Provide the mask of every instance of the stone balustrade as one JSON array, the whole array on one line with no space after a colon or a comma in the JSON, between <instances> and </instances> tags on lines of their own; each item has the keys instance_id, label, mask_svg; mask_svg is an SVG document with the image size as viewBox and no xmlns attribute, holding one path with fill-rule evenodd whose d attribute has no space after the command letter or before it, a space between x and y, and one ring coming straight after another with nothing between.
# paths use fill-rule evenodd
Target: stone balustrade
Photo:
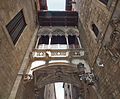
<instances>
[{"instance_id":1,"label":"stone balustrade","mask_svg":"<svg viewBox=\"0 0 120 99\"><path fill-rule=\"evenodd\" d=\"M71 49L56 49L58 50L54 49L44 49L46 50L42 49L43 50L39 49L34 49L32 53L33 58L42 58L40 59L47 57L52 58L52 57L56 58L60 58L64 57L69 58L67 57L77 58L75 57L80 58L85 56L85 52L84 49L80 48L82 49L73 49L75 50Z\"/></svg>"}]
</instances>

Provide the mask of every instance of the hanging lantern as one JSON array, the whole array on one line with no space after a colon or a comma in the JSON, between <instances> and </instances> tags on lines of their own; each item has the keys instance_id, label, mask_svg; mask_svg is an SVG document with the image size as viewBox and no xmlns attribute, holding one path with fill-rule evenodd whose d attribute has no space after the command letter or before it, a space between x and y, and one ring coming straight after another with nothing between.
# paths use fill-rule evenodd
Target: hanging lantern
<instances>
[{"instance_id":1,"label":"hanging lantern","mask_svg":"<svg viewBox=\"0 0 120 99\"><path fill-rule=\"evenodd\" d=\"M84 64L80 63L77 65L77 67L80 75L81 74L85 74L85 69Z\"/></svg>"}]
</instances>

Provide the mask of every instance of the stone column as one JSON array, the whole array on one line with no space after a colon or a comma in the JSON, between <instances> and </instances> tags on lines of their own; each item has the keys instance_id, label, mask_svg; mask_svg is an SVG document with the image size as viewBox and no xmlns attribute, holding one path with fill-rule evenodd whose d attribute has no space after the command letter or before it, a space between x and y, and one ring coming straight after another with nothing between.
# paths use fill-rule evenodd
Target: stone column
<instances>
[{"instance_id":1,"label":"stone column","mask_svg":"<svg viewBox=\"0 0 120 99\"><path fill-rule=\"evenodd\" d=\"M65 34L65 36L67 43L67 48L69 48L68 36L68 34Z\"/></svg>"},{"instance_id":2,"label":"stone column","mask_svg":"<svg viewBox=\"0 0 120 99\"><path fill-rule=\"evenodd\" d=\"M40 36L39 36L36 43L35 49L39 48L38 47L38 45L40 38Z\"/></svg>"},{"instance_id":3,"label":"stone column","mask_svg":"<svg viewBox=\"0 0 120 99\"><path fill-rule=\"evenodd\" d=\"M82 48L82 45L81 45L79 37L77 35L77 38L80 48Z\"/></svg>"},{"instance_id":4,"label":"stone column","mask_svg":"<svg viewBox=\"0 0 120 99\"><path fill-rule=\"evenodd\" d=\"M50 50L51 44L52 34L49 34L49 43L48 47Z\"/></svg>"}]
</instances>

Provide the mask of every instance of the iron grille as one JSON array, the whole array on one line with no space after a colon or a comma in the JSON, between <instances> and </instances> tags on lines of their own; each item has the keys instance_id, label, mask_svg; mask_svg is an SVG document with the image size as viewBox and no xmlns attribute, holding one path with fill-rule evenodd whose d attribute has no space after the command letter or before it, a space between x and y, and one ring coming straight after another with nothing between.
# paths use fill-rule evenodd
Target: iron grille
<instances>
[{"instance_id":1,"label":"iron grille","mask_svg":"<svg viewBox=\"0 0 120 99\"><path fill-rule=\"evenodd\" d=\"M25 19L23 13L22 9L20 12L19 10L19 13L9 22L6 26L7 29L14 44L16 44L16 43L18 40L26 25Z\"/></svg>"}]
</instances>

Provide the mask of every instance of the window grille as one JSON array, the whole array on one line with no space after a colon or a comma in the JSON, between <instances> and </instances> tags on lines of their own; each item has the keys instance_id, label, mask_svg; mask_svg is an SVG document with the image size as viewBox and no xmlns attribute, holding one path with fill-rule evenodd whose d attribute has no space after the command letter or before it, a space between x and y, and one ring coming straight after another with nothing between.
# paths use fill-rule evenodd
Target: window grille
<instances>
[{"instance_id":1,"label":"window grille","mask_svg":"<svg viewBox=\"0 0 120 99\"><path fill-rule=\"evenodd\" d=\"M19 10L19 12L6 26L6 27L12 40L15 45L18 40L26 25L26 23L24 17L22 9L20 12Z\"/></svg>"}]
</instances>

